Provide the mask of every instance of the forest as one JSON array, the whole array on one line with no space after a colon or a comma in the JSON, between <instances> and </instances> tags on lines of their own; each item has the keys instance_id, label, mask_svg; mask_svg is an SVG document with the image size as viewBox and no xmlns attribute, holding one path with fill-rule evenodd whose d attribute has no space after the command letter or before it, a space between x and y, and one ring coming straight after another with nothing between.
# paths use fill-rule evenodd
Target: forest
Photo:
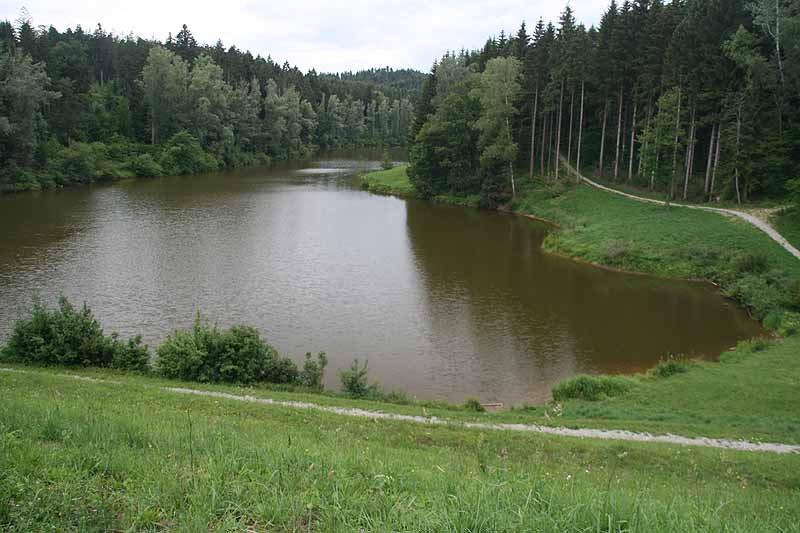
<instances>
[{"instance_id":1,"label":"forest","mask_svg":"<svg viewBox=\"0 0 800 533\"><path fill-rule=\"evenodd\" d=\"M581 25L568 4L556 25L540 19L531 32L523 21L517 33L490 38L480 50L449 52L434 65L423 86L412 131L409 175L421 195L480 194L486 203L503 203L516 192L520 176L574 179L573 167L587 175L673 200L739 203L798 195L800 170L800 4L792 0L672 0L627 0L621 5L612 0L597 27Z\"/></svg>"},{"instance_id":2,"label":"forest","mask_svg":"<svg viewBox=\"0 0 800 533\"><path fill-rule=\"evenodd\" d=\"M412 100L425 76L413 70L374 69L357 73L325 74L312 70L304 74L295 67L223 45L219 40L212 46L198 43L186 25L163 43L130 35L120 36L106 32L100 25L91 33L79 27L61 32L54 27L36 26L25 9L16 21L0 21L0 192L42 189L125 177L188 174L309 156L319 150L366 146L393 146L406 144L413 115Z\"/></svg>"}]
</instances>

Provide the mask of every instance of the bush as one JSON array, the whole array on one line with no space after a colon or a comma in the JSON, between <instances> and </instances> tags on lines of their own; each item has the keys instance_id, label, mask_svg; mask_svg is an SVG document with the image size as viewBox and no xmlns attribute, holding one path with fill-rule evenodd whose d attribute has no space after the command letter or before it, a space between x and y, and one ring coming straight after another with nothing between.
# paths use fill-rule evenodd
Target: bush
<instances>
[{"instance_id":1,"label":"bush","mask_svg":"<svg viewBox=\"0 0 800 533\"><path fill-rule=\"evenodd\" d=\"M198 140L186 131L181 131L172 136L165 145L161 156L160 163L165 173L171 175L194 174L213 171L217 169L219 165L215 158L203 150Z\"/></svg>"},{"instance_id":2,"label":"bush","mask_svg":"<svg viewBox=\"0 0 800 533\"><path fill-rule=\"evenodd\" d=\"M3 350L3 358L7 360L44 365L87 366L110 367L131 370L143 370L147 369L148 351L147 346L142 346L140 337L135 337L126 344L120 341L117 335L105 336L102 327L86 304L78 311L65 296L60 296L57 309L51 310L38 301L34 303L30 318L20 320L16 322L7 344Z\"/></svg>"},{"instance_id":3,"label":"bush","mask_svg":"<svg viewBox=\"0 0 800 533\"><path fill-rule=\"evenodd\" d=\"M176 331L159 346L157 352L156 369L163 377L202 382L251 383L264 382L283 384L297 384L299 373L297 367L291 360L279 357L277 351L263 340L256 329L248 326L235 326L226 331L220 331L216 325L212 326L198 314L191 331Z\"/></svg>"},{"instance_id":4,"label":"bush","mask_svg":"<svg viewBox=\"0 0 800 533\"><path fill-rule=\"evenodd\" d=\"M764 274L769 268L769 262L766 256L760 254L748 253L748 254L738 257L735 262L736 271L740 274Z\"/></svg>"},{"instance_id":5,"label":"bush","mask_svg":"<svg viewBox=\"0 0 800 533\"><path fill-rule=\"evenodd\" d=\"M339 372L343 392L353 397L357 398L374 397L380 394L378 383L368 384L368 378L367 362L366 359L362 368L358 359L355 359L349 368Z\"/></svg>"},{"instance_id":6,"label":"bush","mask_svg":"<svg viewBox=\"0 0 800 533\"><path fill-rule=\"evenodd\" d=\"M48 162L47 171L58 183L64 185L74 183L90 183L95 181L112 179L128 175L123 168L110 158L108 148L105 144L97 142L93 143L72 142L67 146L62 146Z\"/></svg>"},{"instance_id":7,"label":"bush","mask_svg":"<svg viewBox=\"0 0 800 533\"><path fill-rule=\"evenodd\" d=\"M580 375L555 385L552 390L553 399L557 401L562 401L572 399L576 399L590 401L595 401L624 394L633 387L633 382L631 379L617 376L596 376Z\"/></svg>"},{"instance_id":8,"label":"bush","mask_svg":"<svg viewBox=\"0 0 800 533\"><path fill-rule=\"evenodd\" d=\"M383 170L391 170L394 166L389 153L388 149L386 149L383 153L383 159L381 165L381 166Z\"/></svg>"},{"instance_id":9,"label":"bush","mask_svg":"<svg viewBox=\"0 0 800 533\"><path fill-rule=\"evenodd\" d=\"M299 375L299 383L304 386L311 389L319 390L323 390L323 383L324 371L327 365L328 361L324 352L319 352L317 356L316 360L312 359L311 353L306 353L303 367Z\"/></svg>"},{"instance_id":10,"label":"bush","mask_svg":"<svg viewBox=\"0 0 800 533\"><path fill-rule=\"evenodd\" d=\"M660 362L657 366L650 370L651 375L658 378L667 378L674 375L688 372L695 363L683 357L676 357L670 356L669 358Z\"/></svg>"},{"instance_id":11,"label":"bush","mask_svg":"<svg viewBox=\"0 0 800 533\"><path fill-rule=\"evenodd\" d=\"M112 367L122 370L126 370L140 372L149 372L149 349L147 345L142 344L140 334L131 338L125 343L119 340L117 332L111 334L113 346Z\"/></svg>"},{"instance_id":12,"label":"bush","mask_svg":"<svg viewBox=\"0 0 800 533\"><path fill-rule=\"evenodd\" d=\"M463 404L463 407L465 410L477 412L485 412L485 408L480 402L479 400L472 398L467 398Z\"/></svg>"},{"instance_id":13,"label":"bush","mask_svg":"<svg viewBox=\"0 0 800 533\"><path fill-rule=\"evenodd\" d=\"M149 154L141 154L131 159L128 166L135 175L139 177L156 177L164 175L164 171L160 164Z\"/></svg>"}]
</instances>

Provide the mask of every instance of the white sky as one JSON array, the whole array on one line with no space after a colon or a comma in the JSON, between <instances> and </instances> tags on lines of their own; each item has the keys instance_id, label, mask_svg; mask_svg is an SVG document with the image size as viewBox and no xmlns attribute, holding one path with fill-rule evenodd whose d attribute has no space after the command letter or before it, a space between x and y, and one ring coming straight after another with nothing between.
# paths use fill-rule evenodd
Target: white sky
<instances>
[{"instance_id":1,"label":"white sky","mask_svg":"<svg viewBox=\"0 0 800 533\"><path fill-rule=\"evenodd\" d=\"M316 0L228 0L223 2L154 0L115 1L107 0L0 0L0 19L16 20L23 5L30 12L35 25L53 25L60 31L79 25L91 32L99 21L107 31L165 40L169 32L176 34L185 22L199 42L213 44L221 37L226 47L233 45L282 63L286 60L304 71L315 67L320 73L388 66L395 68L411 67L426 71L445 50L472 49L482 46L488 36L499 33L500 29L515 33L523 19L531 30L540 16L555 23L566 1L532 0L352 0L347 2ZM570 0L578 21L588 25L597 23L609 0Z\"/></svg>"}]
</instances>

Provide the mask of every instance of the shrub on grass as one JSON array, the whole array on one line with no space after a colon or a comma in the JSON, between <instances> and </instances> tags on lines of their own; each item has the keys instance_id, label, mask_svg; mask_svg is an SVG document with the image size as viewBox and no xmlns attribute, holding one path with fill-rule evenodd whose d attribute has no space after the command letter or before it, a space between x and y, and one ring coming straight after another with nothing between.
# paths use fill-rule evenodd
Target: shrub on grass
<instances>
[{"instance_id":1,"label":"shrub on grass","mask_svg":"<svg viewBox=\"0 0 800 533\"><path fill-rule=\"evenodd\" d=\"M308 388L316 390L323 390L323 384L324 371L328 362L326 355L323 351L317 354L316 359L312 358L311 353L306 353L304 365L299 375L299 383Z\"/></svg>"},{"instance_id":2,"label":"shrub on grass","mask_svg":"<svg viewBox=\"0 0 800 533\"><path fill-rule=\"evenodd\" d=\"M769 268L769 262L766 256L762 254L748 253L737 258L735 262L735 267L739 274L764 274Z\"/></svg>"},{"instance_id":3,"label":"shrub on grass","mask_svg":"<svg viewBox=\"0 0 800 533\"><path fill-rule=\"evenodd\" d=\"M265 382L283 384L297 384L299 373L297 367L291 360L280 357L275 349L264 341L256 329L248 326L235 326L226 331L222 331L215 325L211 325L198 314L191 331L176 331L159 346L157 352L156 369L163 377L203 382L247 383Z\"/></svg>"},{"instance_id":4,"label":"shrub on grass","mask_svg":"<svg viewBox=\"0 0 800 533\"><path fill-rule=\"evenodd\" d=\"M385 149L383 153L383 157L382 161L381 166L383 170L391 170L394 166L389 153L388 149Z\"/></svg>"},{"instance_id":5,"label":"shrub on grass","mask_svg":"<svg viewBox=\"0 0 800 533\"><path fill-rule=\"evenodd\" d=\"M463 408L468 411L480 412L484 412L485 410L484 406L480 402L480 401L474 398L467 398L463 404Z\"/></svg>"},{"instance_id":6,"label":"shrub on grass","mask_svg":"<svg viewBox=\"0 0 800 533\"><path fill-rule=\"evenodd\" d=\"M342 386L342 391L355 398L359 398L374 397L380 395L380 389L377 383L369 384L368 379L367 361L365 361L362 367L357 357L353 362L350 367L339 372Z\"/></svg>"},{"instance_id":7,"label":"shrub on grass","mask_svg":"<svg viewBox=\"0 0 800 533\"><path fill-rule=\"evenodd\" d=\"M688 372L695 364L694 362L682 357L675 357L671 356L665 360L662 360L657 366L650 370L651 375L658 378L667 378L674 375Z\"/></svg>"},{"instance_id":8,"label":"shrub on grass","mask_svg":"<svg viewBox=\"0 0 800 533\"><path fill-rule=\"evenodd\" d=\"M122 342L116 333L106 337L99 322L94 316L90 308L85 304L79 309L75 308L65 296L60 296L57 309L50 309L38 301L34 303L29 317L16 322L6 345L2 351L3 360L44 365L87 366L106 367L142 371L147 369L149 357L147 346L141 344L141 337L135 337L126 343Z\"/></svg>"},{"instance_id":9,"label":"shrub on grass","mask_svg":"<svg viewBox=\"0 0 800 533\"><path fill-rule=\"evenodd\" d=\"M574 399L589 401L595 401L610 397L619 396L629 391L633 386L633 382L631 379L618 376L596 376L580 375L559 383L552 388L552 395L554 400L559 401Z\"/></svg>"},{"instance_id":10,"label":"shrub on grass","mask_svg":"<svg viewBox=\"0 0 800 533\"><path fill-rule=\"evenodd\" d=\"M117 369L141 372L145 372L149 371L149 349L147 345L142 344L140 334L131 338L126 342L119 340L117 333L112 333L111 337L113 345L112 367Z\"/></svg>"}]
</instances>

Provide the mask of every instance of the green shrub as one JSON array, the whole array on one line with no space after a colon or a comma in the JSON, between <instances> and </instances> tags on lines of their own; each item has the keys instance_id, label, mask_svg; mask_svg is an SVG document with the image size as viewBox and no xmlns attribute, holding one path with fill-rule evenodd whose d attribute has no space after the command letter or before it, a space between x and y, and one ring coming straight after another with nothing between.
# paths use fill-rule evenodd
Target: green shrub
<instances>
[{"instance_id":1,"label":"green shrub","mask_svg":"<svg viewBox=\"0 0 800 533\"><path fill-rule=\"evenodd\" d=\"M96 181L112 179L129 175L122 167L110 157L108 148L105 144L97 142L93 143L72 142L67 146L61 146L48 162L47 173L61 185L65 185L73 183L90 183Z\"/></svg>"},{"instance_id":2,"label":"green shrub","mask_svg":"<svg viewBox=\"0 0 800 533\"><path fill-rule=\"evenodd\" d=\"M311 389L319 390L323 390L323 383L324 371L328 362L325 352L320 352L314 360L310 353L306 353L303 367L299 375L299 383L304 386Z\"/></svg>"},{"instance_id":3,"label":"green shrub","mask_svg":"<svg viewBox=\"0 0 800 533\"><path fill-rule=\"evenodd\" d=\"M401 390L393 390L384 396L383 401L390 403L404 405L410 404L412 401L409 397L407 393Z\"/></svg>"},{"instance_id":4,"label":"green shrub","mask_svg":"<svg viewBox=\"0 0 800 533\"><path fill-rule=\"evenodd\" d=\"M220 166L212 155L205 152L197 139L185 130L172 136L165 145L160 160L160 164L166 174L175 175L194 174L213 171Z\"/></svg>"},{"instance_id":5,"label":"green shrub","mask_svg":"<svg viewBox=\"0 0 800 533\"><path fill-rule=\"evenodd\" d=\"M147 347L142 345L139 336L129 340L127 344L121 342L116 334L109 336L104 335L102 327L86 304L79 310L74 307L65 296L60 296L58 303L58 309L51 310L39 302L35 302L29 318L22 319L16 322L3 352L3 358L7 360L44 365L86 366L111 367L129 370L146 370L148 357Z\"/></svg>"},{"instance_id":6,"label":"green shrub","mask_svg":"<svg viewBox=\"0 0 800 533\"><path fill-rule=\"evenodd\" d=\"M485 408L480 402L480 401L474 398L467 398L463 404L463 408L468 411L481 412L485 412Z\"/></svg>"},{"instance_id":7,"label":"green shrub","mask_svg":"<svg viewBox=\"0 0 800 533\"><path fill-rule=\"evenodd\" d=\"M781 318L780 326L777 329L777 333L781 336L786 337L795 335L800 333L800 313L794 312L784 312Z\"/></svg>"},{"instance_id":8,"label":"green shrub","mask_svg":"<svg viewBox=\"0 0 800 533\"><path fill-rule=\"evenodd\" d=\"M209 381L210 379L204 367L208 355L196 341L195 335L190 331L183 331L179 330L170 335L157 349L156 369L159 374L169 378L193 381Z\"/></svg>"},{"instance_id":9,"label":"green shrub","mask_svg":"<svg viewBox=\"0 0 800 533\"><path fill-rule=\"evenodd\" d=\"M657 366L650 370L651 375L658 378L666 378L678 374L688 372L695 364L694 362L682 357L669 356L666 360L662 360Z\"/></svg>"},{"instance_id":10,"label":"green shrub","mask_svg":"<svg viewBox=\"0 0 800 533\"><path fill-rule=\"evenodd\" d=\"M156 177L164 175L164 171L160 164L149 154L141 154L131 159L128 166L135 175L139 177Z\"/></svg>"},{"instance_id":11,"label":"green shrub","mask_svg":"<svg viewBox=\"0 0 800 533\"><path fill-rule=\"evenodd\" d=\"M343 392L353 397L357 398L374 397L380 395L380 389L377 383L369 384L368 379L367 360L362 367L357 359L354 360L350 367L339 372Z\"/></svg>"},{"instance_id":12,"label":"green shrub","mask_svg":"<svg viewBox=\"0 0 800 533\"><path fill-rule=\"evenodd\" d=\"M766 256L762 254L749 253L737 258L735 262L735 267L738 273L743 274L764 274L769 268L769 262Z\"/></svg>"},{"instance_id":13,"label":"green shrub","mask_svg":"<svg viewBox=\"0 0 800 533\"><path fill-rule=\"evenodd\" d=\"M159 346L157 352L156 369L163 377L202 382L249 383L262 382L281 384L294 384L298 382L299 373L297 367L291 360L280 357L275 349L266 343L255 328L248 326L235 326L226 331L222 331L215 325L211 325L198 314L191 331L176 331Z\"/></svg>"},{"instance_id":14,"label":"green shrub","mask_svg":"<svg viewBox=\"0 0 800 533\"><path fill-rule=\"evenodd\" d=\"M383 153L383 157L382 161L381 166L383 170L391 170L394 166L389 153L388 149L385 149Z\"/></svg>"},{"instance_id":15,"label":"green shrub","mask_svg":"<svg viewBox=\"0 0 800 533\"><path fill-rule=\"evenodd\" d=\"M572 399L576 399L590 401L595 401L624 394L633 387L633 382L631 379L618 376L596 376L580 375L559 383L553 387L552 392L553 399L557 401L562 401Z\"/></svg>"},{"instance_id":16,"label":"green shrub","mask_svg":"<svg viewBox=\"0 0 800 533\"><path fill-rule=\"evenodd\" d=\"M149 371L149 361L150 357L148 345L142 344L140 334L129 339L126 343L119 340L117 333L112 333L113 350L112 365L116 369L140 372L145 372Z\"/></svg>"}]
</instances>

